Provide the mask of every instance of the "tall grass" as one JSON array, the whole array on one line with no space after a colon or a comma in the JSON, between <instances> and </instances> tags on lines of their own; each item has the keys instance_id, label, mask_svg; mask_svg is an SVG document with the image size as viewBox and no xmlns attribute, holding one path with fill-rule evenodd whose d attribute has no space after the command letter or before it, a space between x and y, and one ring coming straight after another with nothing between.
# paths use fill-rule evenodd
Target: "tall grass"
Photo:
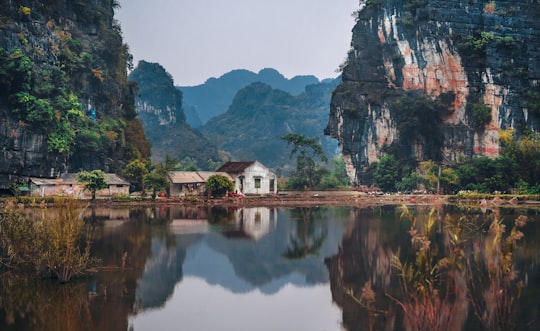
<instances>
[{"instance_id":1,"label":"tall grass","mask_svg":"<svg viewBox=\"0 0 540 331\"><path fill-rule=\"evenodd\" d=\"M0 213L0 270L30 273L40 277L48 277L55 278L62 282L66 282L75 277L84 275L99 264L99 260L92 257L90 253L92 242L92 231L83 221L82 214L86 207L81 201L73 199L60 199L55 201L54 207L47 209L43 207L35 209L28 215L24 209L16 207L13 203L8 203Z\"/></svg>"},{"instance_id":2,"label":"tall grass","mask_svg":"<svg viewBox=\"0 0 540 331\"><path fill-rule=\"evenodd\" d=\"M404 205L401 215L402 219L408 219L411 224L409 231L414 259L401 259L399 252L394 256L393 263L399 278L402 292L400 299L392 298L403 310L405 327L412 330L462 330L467 320L469 311L472 311L486 330L515 330L517 326L518 302L523 284L518 278L514 258L514 251L523 234L520 230L527 222L527 216L519 216L508 234L498 212L492 214L487 234L482 232L483 225L465 216L460 218L440 217L433 208L422 226L416 225L416 216ZM442 234L443 240L431 241Z\"/></svg>"},{"instance_id":3,"label":"tall grass","mask_svg":"<svg viewBox=\"0 0 540 331\"><path fill-rule=\"evenodd\" d=\"M410 223L407 230L410 243L395 248L392 262L395 285L382 290L390 302L385 304L375 293L368 281L365 285L359 298L351 290L347 294L355 300L368 314L369 330L375 329L375 319L384 315L388 320L378 319L377 325L387 327L396 308L401 311L403 329L416 331L427 330L462 330L471 323L482 326L484 330L516 330L519 326L519 300L524 286L523 275L518 274L515 259L520 249L519 242L524 236L521 230L528 222L527 216L519 216L510 231L506 230L505 224L496 210L484 219L466 215L458 217L443 216L434 208L426 215L419 217L404 205L401 209L400 219Z\"/></svg>"}]
</instances>

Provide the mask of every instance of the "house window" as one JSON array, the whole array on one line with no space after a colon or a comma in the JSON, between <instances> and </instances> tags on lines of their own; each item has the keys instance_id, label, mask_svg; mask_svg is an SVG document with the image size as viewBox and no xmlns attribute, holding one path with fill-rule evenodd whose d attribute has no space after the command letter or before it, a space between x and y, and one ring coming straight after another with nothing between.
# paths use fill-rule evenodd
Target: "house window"
<instances>
[{"instance_id":1,"label":"house window","mask_svg":"<svg viewBox=\"0 0 540 331\"><path fill-rule=\"evenodd\" d=\"M255 180L255 188L257 189L261 188L261 178L257 178L253 179Z\"/></svg>"}]
</instances>

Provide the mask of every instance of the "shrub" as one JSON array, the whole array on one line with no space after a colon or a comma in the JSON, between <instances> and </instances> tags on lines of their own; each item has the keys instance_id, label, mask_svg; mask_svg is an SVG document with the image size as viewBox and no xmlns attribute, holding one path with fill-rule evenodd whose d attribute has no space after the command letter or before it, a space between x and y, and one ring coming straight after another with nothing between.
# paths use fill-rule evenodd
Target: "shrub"
<instances>
[{"instance_id":1,"label":"shrub","mask_svg":"<svg viewBox=\"0 0 540 331\"><path fill-rule=\"evenodd\" d=\"M54 208L42 213L33 213L33 219L24 216L21 210L15 209L13 203L9 203L0 214L0 266L4 268L28 272L39 276L55 278L65 283L74 277L83 275L89 272L90 268L97 266L100 261L90 256L90 250L92 242L91 233L82 220L82 212L85 207L77 200L68 199L66 200L57 200Z\"/></svg>"},{"instance_id":2,"label":"shrub","mask_svg":"<svg viewBox=\"0 0 540 331\"><path fill-rule=\"evenodd\" d=\"M213 175L208 178L206 185L209 191L215 196L224 196L228 192L232 192L234 189L234 184L229 178L222 175Z\"/></svg>"},{"instance_id":3,"label":"shrub","mask_svg":"<svg viewBox=\"0 0 540 331\"><path fill-rule=\"evenodd\" d=\"M487 105L482 101L478 101L469 108L470 110L469 114L470 124L473 129L477 131L483 131L486 125L490 123L492 119L491 112L491 107Z\"/></svg>"},{"instance_id":4,"label":"shrub","mask_svg":"<svg viewBox=\"0 0 540 331\"><path fill-rule=\"evenodd\" d=\"M367 6L371 5L376 6L381 4L381 0L367 0L366 3Z\"/></svg>"},{"instance_id":5,"label":"shrub","mask_svg":"<svg viewBox=\"0 0 540 331\"><path fill-rule=\"evenodd\" d=\"M24 6L21 5L19 8L19 13L23 14L23 15L27 16L31 15L31 8Z\"/></svg>"},{"instance_id":6,"label":"shrub","mask_svg":"<svg viewBox=\"0 0 540 331\"><path fill-rule=\"evenodd\" d=\"M486 4L485 3L484 9L484 13L489 14L495 14L496 10L496 3L494 2L490 2Z\"/></svg>"},{"instance_id":7,"label":"shrub","mask_svg":"<svg viewBox=\"0 0 540 331\"><path fill-rule=\"evenodd\" d=\"M527 107L529 111L536 114L540 114L540 92L528 90L525 94L525 107Z\"/></svg>"}]
</instances>

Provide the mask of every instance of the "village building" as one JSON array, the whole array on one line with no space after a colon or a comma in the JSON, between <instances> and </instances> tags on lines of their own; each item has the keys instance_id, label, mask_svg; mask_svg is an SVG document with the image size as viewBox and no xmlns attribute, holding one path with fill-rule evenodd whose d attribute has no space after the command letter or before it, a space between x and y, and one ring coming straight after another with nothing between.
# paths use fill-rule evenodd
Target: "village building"
<instances>
[{"instance_id":1,"label":"village building","mask_svg":"<svg viewBox=\"0 0 540 331\"><path fill-rule=\"evenodd\" d=\"M206 183L209 177L218 174L226 177L232 180L232 179L227 173L223 172L195 171L173 171L168 173L169 181L169 194L173 197L194 195L192 196L201 196L207 193Z\"/></svg>"},{"instance_id":2,"label":"village building","mask_svg":"<svg viewBox=\"0 0 540 331\"><path fill-rule=\"evenodd\" d=\"M235 185L235 192L246 194L273 194L277 193L277 178L275 174L258 161L231 161L226 163L217 170L220 172L225 172L231 176Z\"/></svg>"},{"instance_id":3,"label":"village building","mask_svg":"<svg viewBox=\"0 0 540 331\"><path fill-rule=\"evenodd\" d=\"M83 184L77 182L77 173L69 173L56 178L30 178L29 185L30 195L38 197L53 196L71 196L79 198L91 198L91 192L85 191ZM106 182L109 186L104 189L96 191L96 197L110 197L122 195L129 195L130 183L117 175L113 173L106 173Z\"/></svg>"}]
</instances>

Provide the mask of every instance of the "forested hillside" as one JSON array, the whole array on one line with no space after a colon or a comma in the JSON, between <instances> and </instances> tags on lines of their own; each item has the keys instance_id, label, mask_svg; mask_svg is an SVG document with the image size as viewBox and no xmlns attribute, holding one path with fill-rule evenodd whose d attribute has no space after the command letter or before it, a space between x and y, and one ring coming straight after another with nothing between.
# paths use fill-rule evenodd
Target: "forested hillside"
<instances>
[{"instance_id":1,"label":"forested hillside","mask_svg":"<svg viewBox=\"0 0 540 331\"><path fill-rule=\"evenodd\" d=\"M179 161L188 158L194 160L198 167L209 171L215 163L219 161L217 147L207 139L199 132L186 123L186 117L182 108L182 92L175 88L171 75L159 64L140 61L134 70L128 77L139 84L139 92L136 99L136 107L148 137L152 144L152 159L156 162L161 162L168 156Z\"/></svg>"},{"instance_id":2,"label":"forested hillside","mask_svg":"<svg viewBox=\"0 0 540 331\"><path fill-rule=\"evenodd\" d=\"M0 154L0 184L3 189L30 176L43 177L55 177L64 172L73 172L83 169L100 169L113 172L132 159L150 157L150 148L135 109L135 85L127 80L127 70L131 60L127 45L123 43L120 28L113 19L114 10L119 4L113 0L91 1L2 1L0 9L0 139L2 150Z\"/></svg>"},{"instance_id":3,"label":"forested hillside","mask_svg":"<svg viewBox=\"0 0 540 331\"><path fill-rule=\"evenodd\" d=\"M289 158L290 151L285 142L280 137L289 133L295 133L302 134L308 137L321 137L321 144L329 157L335 156L337 152L336 142L322 135L329 108L328 102L332 92L339 80L337 80L307 86L303 94L295 96L262 83L253 83L238 92L227 112L210 120L201 131L212 141L219 143L218 147L228 153L232 159L241 160L258 160L280 173L289 171L295 162Z\"/></svg>"}]
</instances>

